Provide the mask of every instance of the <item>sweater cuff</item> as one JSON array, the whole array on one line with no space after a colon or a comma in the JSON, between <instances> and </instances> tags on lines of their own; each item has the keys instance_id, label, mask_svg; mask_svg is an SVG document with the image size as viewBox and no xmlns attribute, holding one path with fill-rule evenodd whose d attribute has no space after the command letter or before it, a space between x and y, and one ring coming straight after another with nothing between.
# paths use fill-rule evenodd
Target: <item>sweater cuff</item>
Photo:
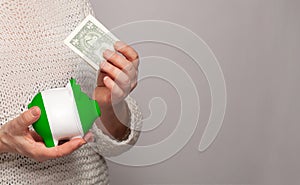
<instances>
[{"instance_id":1,"label":"sweater cuff","mask_svg":"<svg viewBox=\"0 0 300 185\"><path fill-rule=\"evenodd\" d=\"M131 131L127 139L122 141L115 140L103 133L101 129L100 129L94 124L92 129L92 133L94 134L95 141L88 144L94 149L101 155L107 157L116 156L130 149L136 142L140 134L141 126L142 115L138 108L138 106L135 100L129 96L125 99L125 100L128 106L130 114L130 127Z\"/></svg>"}]
</instances>

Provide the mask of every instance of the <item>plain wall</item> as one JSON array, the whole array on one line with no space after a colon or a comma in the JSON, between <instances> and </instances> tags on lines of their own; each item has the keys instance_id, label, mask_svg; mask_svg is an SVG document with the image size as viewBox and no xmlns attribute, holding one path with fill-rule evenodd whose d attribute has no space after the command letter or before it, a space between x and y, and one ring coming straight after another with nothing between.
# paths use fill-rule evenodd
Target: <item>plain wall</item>
<instances>
[{"instance_id":1,"label":"plain wall","mask_svg":"<svg viewBox=\"0 0 300 185\"><path fill-rule=\"evenodd\" d=\"M300 72L300 1L296 0L183 0L147 0L115 1L91 0L97 18L110 29L133 21L144 20L164 20L179 24L193 31L209 45L218 59L225 78L227 90L227 104L226 113L222 128L216 140L207 151L200 153L197 148L209 116L211 103L209 87L204 74L193 66L190 58L180 51L162 44L148 43L134 45L141 57L153 55L169 58L180 65L191 75L200 94L201 110L197 129L188 144L179 152L170 159L155 165L140 167L125 166L108 161L111 185L169 184L268 184L293 185L300 184L300 159L299 134L300 126L299 121L300 101L298 97L300 93L299 80ZM180 103L173 87L157 79L150 79L141 82L132 95L137 99L145 117L149 116L148 104L151 98L161 96L169 107L166 117L159 127L151 131L142 133L137 144L142 146L156 143L168 136L175 127L180 109ZM130 40L130 33L122 35L120 39L126 41Z\"/></svg>"}]
</instances>

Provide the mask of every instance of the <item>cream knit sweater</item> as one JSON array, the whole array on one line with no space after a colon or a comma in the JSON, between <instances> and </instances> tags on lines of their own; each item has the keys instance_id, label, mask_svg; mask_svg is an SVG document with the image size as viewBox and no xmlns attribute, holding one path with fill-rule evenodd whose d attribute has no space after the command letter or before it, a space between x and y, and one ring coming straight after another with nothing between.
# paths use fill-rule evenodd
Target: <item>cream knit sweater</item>
<instances>
[{"instance_id":1,"label":"cream knit sweater","mask_svg":"<svg viewBox=\"0 0 300 185\"><path fill-rule=\"evenodd\" d=\"M89 66L76 54L64 45L63 41L66 37L87 15L92 13L88 0L0 0L0 112L0 126L13 119L25 110L28 104L37 92L47 89L61 87L65 86L71 77L75 78L81 86L82 90L91 96L94 90L97 73ZM106 163L102 156L111 156L120 154L129 149L131 145L137 140L139 133L133 130L128 139L122 142L118 142L105 135L94 125L93 130L95 137L95 142L90 144L85 145L70 155L65 157L40 163L28 158L15 154L4 153L0 155L0 184L108 184L108 172ZM135 128L140 127L141 115L137 108L135 101L131 98L127 96L126 100L131 112L131 128Z\"/></svg>"}]
</instances>

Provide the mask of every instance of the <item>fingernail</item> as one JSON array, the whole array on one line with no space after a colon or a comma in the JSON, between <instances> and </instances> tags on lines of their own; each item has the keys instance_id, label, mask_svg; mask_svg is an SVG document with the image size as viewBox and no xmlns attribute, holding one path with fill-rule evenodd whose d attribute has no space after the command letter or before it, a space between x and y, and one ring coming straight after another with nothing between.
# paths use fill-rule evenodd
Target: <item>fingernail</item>
<instances>
[{"instance_id":1,"label":"fingernail","mask_svg":"<svg viewBox=\"0 0 300 185\"><path fill-rule=\"evenodd\" d=\"M106 58L110 58L114 53L114 52L108 49L104 51L103 56Z\"/></svg>"},{"instance_id":2,"label":"fingernail","mask_svg":"<svg viewBox=\"0 0 300 185\"><path fill-rule=\"evenodd\" d=\"M106 76L102 79L105 81L108 80L108 76Z\"/></svg>"},{"instance_id":3,"label":"fingernail","mask_svg":"<svg viewBox=\"0 0 300 185\"><path fill-rule=\"evenodd\" d=\"M39 115L39 111L40 112L38 107L33 107L30 111L33 116L35 117Z\"/></svg>"},{"instance_id":4,"label":"fingernail","mask_svg":"<svg viewBox=\"0 0 300 185\"><path fill-rule=\"evenodd\" d=\"M125 46L125 43L120 41L117 41L115 44L115 48L120 49Z\"/></svg>"}]
</instances>

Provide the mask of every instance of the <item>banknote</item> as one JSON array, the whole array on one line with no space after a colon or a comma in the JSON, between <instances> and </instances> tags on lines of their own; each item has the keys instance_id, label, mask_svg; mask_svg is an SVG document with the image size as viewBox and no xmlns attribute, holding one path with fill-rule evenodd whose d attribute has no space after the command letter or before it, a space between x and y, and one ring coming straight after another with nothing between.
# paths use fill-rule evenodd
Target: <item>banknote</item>
<instances>
[{"instance_id":1,"label":"banknote","mask_svg":"<svg viewBox=\"0 0 300 185\"><path fill-rule=\"evenodd\" d=\"M100 70L99 69L100 62L104 60L103 56L103 52L107 49L114 50L113 44L120 39L115 36L102 24L95 18L91 15L88 15L71 33L63 42L68 46L75 52L79 55L92 67L96 70Z\"/></svg>"}]
</instances>

